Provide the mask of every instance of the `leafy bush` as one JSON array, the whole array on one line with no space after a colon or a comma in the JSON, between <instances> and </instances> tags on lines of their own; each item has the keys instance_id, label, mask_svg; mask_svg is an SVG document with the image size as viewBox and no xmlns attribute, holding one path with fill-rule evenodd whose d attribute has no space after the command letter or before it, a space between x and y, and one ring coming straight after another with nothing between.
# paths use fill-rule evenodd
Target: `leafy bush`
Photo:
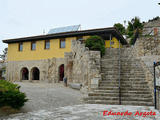
<instances>
[{"instance_id":1,"label":"leafy bush","mask_svg":"<svg viewBox=\"0 0 160 120\"><path fill-rule=\"evenodd\" d=\"M91 50L100 51L101 52L101 56L103 56L105 53L105 41L99 36L92 36L88 38L85 42L85 46L89 48Z\"/></svg>"},{"instance_id":2,"label":"leafy bush","mask_svg":"<svg viewBox=\"0 0 160 120\"><path fill-rule=\"evenodd\" d=\"M5 106L9 106L15 109L19 109L23 106L26 101L27 103L28 98L27 100L26 97L25 93L20 92L19 90L20 86L16 84L14 84L4 80L0 80L0 108Z\"/></svg>"},{"instance_id":3,"label":"leafy bush","mask_svg":"<svg viewBox=\"0 0 160 120\"><path fill-rule=\"evenodd\" d=\"M125 27L124 28L123 24L119 23L115 23L117 24L114 24L114 26L117 30L118 28L118 30L123 36L126 32Z\"/></svg>"}]
</instances>

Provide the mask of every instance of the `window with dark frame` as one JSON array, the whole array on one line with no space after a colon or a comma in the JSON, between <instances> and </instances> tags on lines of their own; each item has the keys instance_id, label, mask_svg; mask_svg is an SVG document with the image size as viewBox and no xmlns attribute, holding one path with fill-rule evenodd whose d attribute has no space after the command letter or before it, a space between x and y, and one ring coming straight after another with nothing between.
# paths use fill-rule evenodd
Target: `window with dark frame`
<instances>
[{"instance_id":1,"label":"window with dark frame","mask_svg":"<svg viewBox=\"0 0 160 120\"><path fill-rule=\"evenodd\" d=\"M19 51L23 51L23 43L19 43Z\"/></svg>"},{"instance_id":2,"label":"window with dark frame","mask_svg":"<svg viewBox=\"0 0 160 120\"><path fill-rule=\"evenodd\" d=\"M65 38L61 38L63 39L60 39L60 48L65 48L66 44L65 42Z\"/></svg>"},{"instance_id":3,"label":"window with dark frame","mask_svg":"<svg viewBox=\"0 0 160 120\"><path fill-rule=\"evenodd\" d=\"M36 50L36 42L34 41L35 42L31 42L31 50Z\"/></svg>"},{"instance_id":4,"label":"window with dark frame","mask_svg":"<svg viewBox=\"0 0 160 120\"><path fill-rule=\"evenodd\" d=\"M45 49L50 49L50 40L45 40Z\"/></svg>"}]
</instances>

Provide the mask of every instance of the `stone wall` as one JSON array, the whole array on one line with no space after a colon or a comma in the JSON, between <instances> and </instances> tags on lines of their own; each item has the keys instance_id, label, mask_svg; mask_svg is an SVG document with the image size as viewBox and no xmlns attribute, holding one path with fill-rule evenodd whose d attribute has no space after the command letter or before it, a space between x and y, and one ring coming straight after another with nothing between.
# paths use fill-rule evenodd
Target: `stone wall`
<instances>
[{"instance_id":1,"label":"stone wall","mask_svg":"<svg viewBox=\"0 0 160 120\"><path fill-rule=\"evenodd\" d=\"M151 90L152 90L152 94L154 97L154 75L153 66L153 62L157 62L160 61L160 39L159 37L155 37L151 36L153 37L142 37L137 40L134 46L132 46L133 48L132 52L133 50L134 56L135 56L140 59L141 63L145 73L146 79L148 83ZM158 67L156 67L156 81L157 79L156 85L160 86L160 68Z\"/></svg>"},{"instance_id":2,"label":"stone wall","mask_svg":"<svg viewBox=\"0 0 160 120\"><path fill-rule=\"evenodd\" d=\"M5 73L6 69L6 65L7 66L6 62L0 62L0 79L6 79L6 71Z\"/></svg>"},{"instance_id":3,"label":"stone wall","mask_svg":"<svg viewBox=\"0 0 160 120\"><path fill-rule=\"evenodd\" d=\"M138 39L137 40L134 46L137 52L137 55L138 57L143 56L158 55L160 55L160 37L141 37Z\"/></svg>"},{"instance_id":4,"label":"stone wall","mask_svg":"<svg viewBox=\"0 0 160 120\"><path fill-rule=\"evenodd\" d=\"M160 19L156 19L158 20L154 20L144 24L143 31L143 35L156 35L160 36Z\"/></svg>"},{"instance_id":5,"label":"stone wall","mask_svg":"<svg viewBox=\"0 0 160 120\"><path fill-rule=\"evenodd\" d=\"M98 86L99 80L101 80L101 76L100 71L101 73L100 60L101 56L99 51L89 51L89 49L85 47L86 46L79 41L77 41L73 40L72 43L71 50L73 50L69 53L65 53L65 67L66 65L65 74L66 74L68 79L68 83L78 83L82 84L82 87L88 87L87 89L91 90L93 88L97 88Z\"/></svg>"},{"instance_id":6,"label":"stone wall","mask_svg":"<svg viewBox=\"0 0 160 120\"><path fill-rule=\"evenodd\" d=\"M60 59L56 58L52 58L54 59L41 60L27 61L9 61L7 67L7 80L12 81L21 81L21 72L22 68L26 67L28 69L29 73L29 81L33 81L31 79L31 69L35 67L37 67L39 69L40 73L40 82L59 82L59 73L58 75L59 66L62 64L64 64L64 59L58 58Z\"/></svg>"},{"instance_id":7,"label":"stone wall","mask_svg":"<svg viewBox=\"0 0 160 120\"><path fill-rule=\"evenodd\" d=\"M142 37L137 40L135 45L134 46L134 51L136 54L135 56L139 58L140 58L145 70L146 70L146 76L148 80L151 79L153 79L153 62L157 62L160 61L160 38L158 37ZM160 85L160 68L158 67L157 66L156 71L157 85Z\"/></svg>"}]
</instances>

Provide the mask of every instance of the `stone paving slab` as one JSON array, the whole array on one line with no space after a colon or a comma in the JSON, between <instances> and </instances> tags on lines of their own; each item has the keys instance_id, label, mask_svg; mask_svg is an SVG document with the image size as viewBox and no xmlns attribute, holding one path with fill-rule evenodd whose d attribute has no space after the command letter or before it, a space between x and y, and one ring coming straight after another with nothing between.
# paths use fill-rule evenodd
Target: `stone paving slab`
<instances>
[{"instance_id":1,"label":"stone paving slab","mask_svg":"<svg viewBox=\"0 0 160 120\"><path fill-rule=\"evenodd\" d=\"M3 119L1 117L1 120L160 120L160 116L159 111L155 110L153 107L139 106L135 106L117 105L110 105L92 104L83 104L79 105L75 105L62 107L56 108L55 109L51 111L43 110L36 111L25 113L23 113L11 115ZM109 115L103 116L104 109L105 110L115 112L126 112L128 109L128 112L132 112L133 113L131 116L117 115ZM151 112L151 111L156 113L156 115L143 117L144 116L134 116L136 112L136 111L143 112Z\"/></svg>"}]
</instances>

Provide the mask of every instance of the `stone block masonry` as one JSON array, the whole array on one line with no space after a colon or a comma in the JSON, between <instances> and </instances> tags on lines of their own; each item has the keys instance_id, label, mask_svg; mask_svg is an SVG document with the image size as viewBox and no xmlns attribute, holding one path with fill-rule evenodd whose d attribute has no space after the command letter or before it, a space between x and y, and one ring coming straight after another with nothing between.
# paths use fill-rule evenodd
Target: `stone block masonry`
<instances>
[{"instance_id":1,"label":"stone block masonry","mask_svg":"<svg viewBox=\"0 0 160 120\"><path fill-rule=\"evenodd\" d=\"M101 57L99 51L89 51L89 49L85 47L86 46L79 41L77 41L73 40L72 43L71 48L71 52L66 52L64 58L60 58L44 59L40 60L20 61L8 61L7 70L7 80L14 82L15 81L23 81L38 82L35 80L33 80L33 68L37 68L39 71L39 82L43 82L54 83L60 82L60 66L63 65L65 70L62 69L63 72L64 70L64 75L68 78L68 83L77 83L82 84L82 87L88 90L88 89L97 88L98 86L99 80L101 80L100 69L101 71L100 62ZM24 68L26 72L27 71L26 75L22 77L22 72ZM26 79L28 80L24 80L23 77ZM63 79L62 77L61 82Z\"/></svg>"},{"instance_id":2,"label":"stone block masonry","mask_svg":"<svg viewBox=\"0 0 160 120\"><path fill-rule=\"evenodd\" d=\"M160 37L151 36L149 37L141 37L138 39L137 40L134 46L137 52L137 55L138 57L143 56L158 55L160 55Z\"/></svg>"},{"instance_id":3,"label":"stone block masonry","mask_svg":"<svg viewBox=\"0 0 160 120\"><path fill-rule=\"evenodd\" d=\"M100 58L101 60L100 52L98 51L89 51L89 49L85 47L86 46L79 41L72 40L72 44L71 48L73 50L69 53L65 53L65 67L66 65L65 72L66 76L67 74L68 82L71 83L78 83L82 84L83 89L84 87L89 90L93 89L98 87L99 82L101 79L101 75Z\"/></svg>"},{"instance_id":4,"label":"stone block masonry","mask_svg":"<svg viewBox=\"0 0 160 120\"><path fill-rule=\"evenodd\" d=\"M89 103L98 104L96 103L103 104L119 104L119 100L121 100L121 104L124 105L134 105L153 106L153 100L152 91L149 87L148 81L146 79L144 71L142 65L141 67L140 59L138 59L134 56L134 52L132 53L133 48L121 48L120 51L120 64L119 63L119 49L112 48L108 48L107 50L106 48L106 55L102 57L101 62L101 69L102 79L99 83L99 87L88 93L88 96L83 99L87 102L85 103ZM119 78L120 80L120 92L119 89ZM119 96L119 91L121 96L120 98ZM119 70L119 64L120 68ZM120 77L119 75L120 72Z\"/></svg>"},{"instance_id":5,"label":"stone block masonry","mask_svg":"<svg viewBox=\"0 0 160 120\"><path fill-rule=\"evenodd\" d=\"M58 58L53 58L51 59L41 60L25 61L8 61L7 70L7 80L14 82L15 81L25 81L23 80L22 79L22 75L21 71L23 68L27 68L28 70L28 80L24 80L26 81L35 82L32 79L32 68L36 68L35 67L39 69L40 74L39 79L40 77L39 81L42 82L50 82L48 83L55 82L53 83L59 82L59 75L58 70L59 72L59 66L62 64L64 64L64 59Z\"/></svg>"}]
</instances>

